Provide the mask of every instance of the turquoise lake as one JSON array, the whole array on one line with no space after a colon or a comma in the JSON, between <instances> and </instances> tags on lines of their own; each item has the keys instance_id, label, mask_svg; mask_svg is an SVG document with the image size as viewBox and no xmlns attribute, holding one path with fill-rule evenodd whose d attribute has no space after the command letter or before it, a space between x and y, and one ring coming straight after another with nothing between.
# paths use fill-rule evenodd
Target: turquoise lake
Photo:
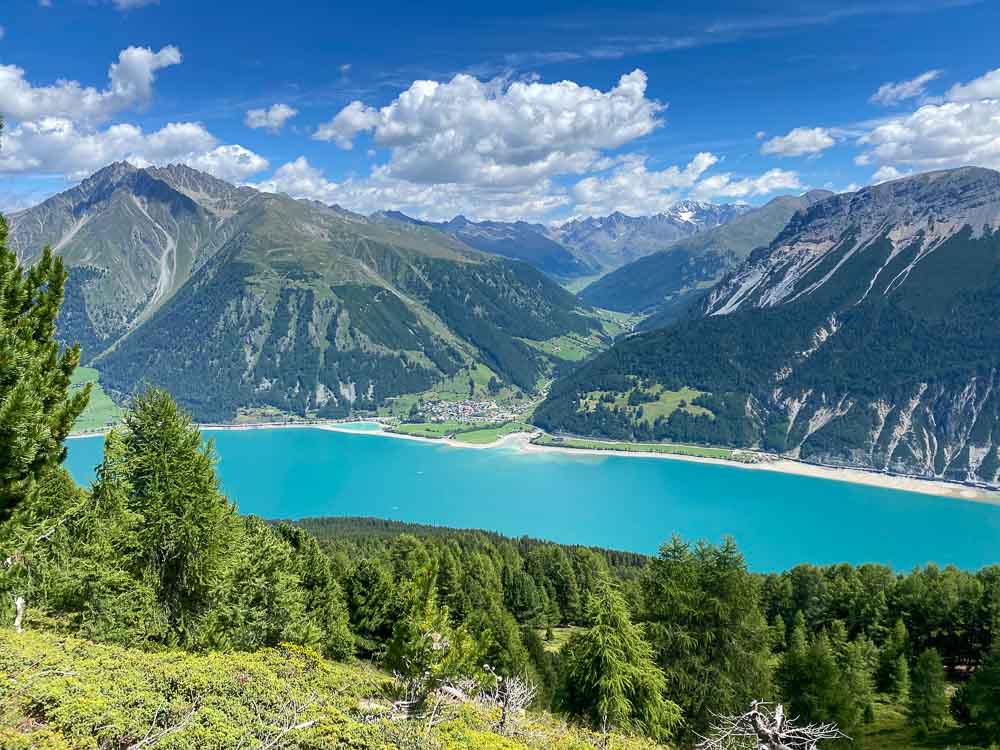
<instances>
[{"instance_id":1,"label":"turquoise lake","mask_svg":"<svg viewBox=\"0 0 1000 750\"><path fill-rule=\"evenodd\" d=\"M351 434L305 428L207 432L216 442L222 486L242 512L275 519L330 515L369 516L454 527L487 529L513 536L527 535L551 540L652 553L673 534L716 542L732 535L755 571L781 570L799 563L881 562L902 570L932 562L972 569L1000 562L1000 506L734 467L669 460L521 452L514 449L464 449L368 434ZM70 440L67 466L77 480L88 485L101 458L101 438Z\"/></svg>"}]
</instances>

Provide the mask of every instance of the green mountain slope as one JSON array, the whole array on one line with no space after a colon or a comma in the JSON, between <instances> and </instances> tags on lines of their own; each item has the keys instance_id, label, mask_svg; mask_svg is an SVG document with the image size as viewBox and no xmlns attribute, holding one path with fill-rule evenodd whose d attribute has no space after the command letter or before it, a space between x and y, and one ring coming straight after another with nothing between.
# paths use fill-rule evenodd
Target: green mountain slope
<instances>
[{"instance_id":1,"label":"green mountain slope","mask_svg":"<svg viewBox=\"0 0 1000 750\"><path fill-rule=\"evenodd\" d=\"M70 271L59 329L63 339L81 342L85 358L96 355L156 311L223 244L241 230L243 218L237 209L256 192L248 188L239 188L181 166L162 168L138 169L124 162L108 166L72 189L10 217L10 244L22 262L31 263L48 244L63 257Z\"/></svg>"},{"instance_id":2,"label":"green mountain slope","mask_svg":"<svg viewBox=\"0 0 1000 750\"><path fill-rule=\"evenodd\" d=\"M182 166L153 171L115 164L73 190L17 217L14 232L21 255L30 261L33 246L52 239L72 270L65 308L58 325L62 340L84 342L85 359L99 368L103 386L120 399L146 383L166 386L201 420L229 420L243 408L272 407L300 414L338 416L382 406L394 396L421 392L467 367L483 364L504 384L531 393L556 362L540 344L564 336L602 336L601 327L574 297L531 267L478 253L455 239L429 227L371 220L339 209L231 186Z\"/></svg>"},{"instance_id":3,"label":"green mountain slope","mask_svg":"<svg viewBox=\"0 0 1000 750\"><path fill-rule=\"evenodd\" d=\"M587 287L578 296L588 304L621 312L650 313L662 323L669 322L672 311L680 310L721 279L723 275L745 259L753 249L769 244L785 226L795 212L831 195L828 191L813 191L800 196L783 196L772 200L762 207L731 219L722 225L677 241L663 250L641 258L612 272Z\"/></svg>"},{"instance_id":4,"label":"green mountain slope","mask_svg":"<svg viewBox=\"0 0 1000 750\"><path fill-rule=\"evenodd\" d=\"M769 248L758 251L706 296L698 319L630 338L554 386L548 400L536 412L536 422L547 429L624 438L697 441L761 447L820 463L856 466L994 485L1000 481L1000 333L995 325L1000 307L1000 173L979 168L922 175L827 199L797 214ZM701 392L684 407L651 415L645 403L662 400L659 392L686 388Z\"/></svg>"}]
</instances>

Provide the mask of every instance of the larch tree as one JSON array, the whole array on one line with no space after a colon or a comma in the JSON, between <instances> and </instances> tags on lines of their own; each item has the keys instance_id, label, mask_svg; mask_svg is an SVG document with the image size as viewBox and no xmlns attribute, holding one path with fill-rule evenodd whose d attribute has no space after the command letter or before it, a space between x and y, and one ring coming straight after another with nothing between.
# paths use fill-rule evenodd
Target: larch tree
<instances>
[{"instance_id":1,"label":"larch tree","mask_svg":"<svg viewBox=\"0 0 1000 750\"><path fill-rule=\"evenodd\" d=\"M611 582L604 579L590 598L587 611L588 629L572 638L566 647L566 704L570 712L586 717L603 730L618 728L637 730L654 738L663 739L680 724L681 714L679 707L666 698L667 680L655 662L653 650L646 641L641 626L632 622L625 599Z\"/></svg>"},{"instance_id":2,"label":"larch tree","mask_svg":"<svg viewBox=\"0 0 1000 750\"><path fill-rule=\"evenodd\" d=\"M909 721L919 736L924 736L942 727L948 714L949 704L946 692L946 679L942 661L937 651L933 649L927 649L920 654L912 671L908 710Z\"/></svg>"}]
</instances>

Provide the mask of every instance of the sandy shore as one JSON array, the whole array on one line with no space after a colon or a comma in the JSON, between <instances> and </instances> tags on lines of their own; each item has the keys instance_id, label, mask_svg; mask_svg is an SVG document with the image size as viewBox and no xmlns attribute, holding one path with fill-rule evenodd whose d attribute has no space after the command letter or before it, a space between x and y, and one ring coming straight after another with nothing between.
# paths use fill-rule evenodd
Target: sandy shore
<instances>
[{"instance_id":1,"label":"sandy shore","mask_svg":"<svg viewBox=\"0 0 1000 750\"><path fill-rule=\"evenodd\" d=\"M406 440L447 447L477 450L506 448L528 453L551 453L567 455L606 457L627 457L649 459L660 459L722 465L753 471L769 471L899 490L969 501L1000 505L1000 492L971 487L955 483L894 475L856 469L826 467L787 459L765 460L755 463L745 463L723 459L674 454L618 450L606 450L537 445L531 442L534 433L522 432L508 434L491 443L483 444L466 443L450 438L432 438L391 432L385 429L361 430L352 427L353 422L330 421L305 423L254 423L230 425L200 425L205 430L236 431L262 429L315 429L366 436ZM101 436L103 432L69 435L70 440ZM378 423L373 420L362 422L368 424Z\"/></svg>"},{"instance_id":2,"label":"sandy shore","mask_svg":"<svg viewBox=\"0 0 1000 750\"><path fill-rule=\"evenodd\" d=\"M949 482L886 474L856 469L826 467L787 459L765 460L755 463L746 463L722 459L675 454L629 451L572 448L553 446L542 446L527 442L520 448L528 452L553 452L607 457L612 456L624 456L638 458L675 460L729 466L741 469L784 473L823 479L853 483L985 503L1000 505L1000 492L990 491Z\"/></svg>"}]
</instances>

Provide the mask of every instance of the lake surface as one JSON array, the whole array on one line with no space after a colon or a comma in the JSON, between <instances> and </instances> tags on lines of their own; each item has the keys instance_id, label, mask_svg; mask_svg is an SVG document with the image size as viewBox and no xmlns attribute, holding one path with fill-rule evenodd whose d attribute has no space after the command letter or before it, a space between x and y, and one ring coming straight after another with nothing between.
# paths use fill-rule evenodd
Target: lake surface
<instances>
[{"instance_id":1,"label":"lake surface","mask_svg":"<svg viewBox=\"0 0 1000 750\"><path fill-rule=\"evenodd\" d=\"M971 569L1000 562L1000 506L729 466L656 459L519 452L515 449L464 449L387 437L372 433L350 434L307 428L207 432L216 442L223 488L243 512L270 518L296 518L327 515L372 516L455 527L488 529L512 536L526 535L568 543L595 545L651 553L675 532L688 540L733 536L754 570L782 570L798 563L881 562L902 570L931 561ZM67 467L78 481L88 484L101 457L101 438L70 440Z\"/></svg>"}]
</instances>

